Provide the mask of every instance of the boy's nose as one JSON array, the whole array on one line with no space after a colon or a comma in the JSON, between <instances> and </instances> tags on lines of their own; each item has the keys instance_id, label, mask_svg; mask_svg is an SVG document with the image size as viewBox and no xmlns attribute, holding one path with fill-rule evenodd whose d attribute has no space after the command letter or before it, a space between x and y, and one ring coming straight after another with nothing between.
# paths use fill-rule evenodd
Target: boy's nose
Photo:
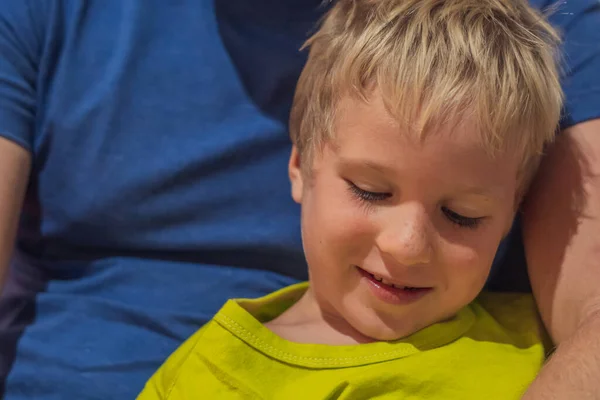
<instances>
[{"instance_id":1,"label":"boy's nose","mask_svg":"<svg viewBox=\"0 0 600 400\"><path fill-rule=\"evenodd\" d=\"M384 222L384 226L377 239L377 246L383 255L387 255L400 265L409 266L413 266L430 263L433 255L433 248L431 238L431 223L428 215L425 211L423 207L417 204L407 204L399 207L400 209Z\"/></svg>"}]
</instances>

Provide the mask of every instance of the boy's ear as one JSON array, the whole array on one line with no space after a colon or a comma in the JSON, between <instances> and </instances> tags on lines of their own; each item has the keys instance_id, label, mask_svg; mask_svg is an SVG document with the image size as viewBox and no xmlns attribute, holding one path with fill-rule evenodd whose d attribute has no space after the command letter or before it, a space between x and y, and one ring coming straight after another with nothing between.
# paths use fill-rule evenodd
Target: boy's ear
<instances>
[{"instance_id":1,"label":"boy's ear","mask_svg":"<svg viewBox=\"0 0 600 400\"><path fill-rule=\"evenodd\" d=\"M304 185L302 172L301 167L301 161L299 153L297 147L293 145L289 161L288 168L289 177L291 185L291 193L292 197L297 203L301 204L302 200L303 186Z\"/></svg>"}]
</instances>

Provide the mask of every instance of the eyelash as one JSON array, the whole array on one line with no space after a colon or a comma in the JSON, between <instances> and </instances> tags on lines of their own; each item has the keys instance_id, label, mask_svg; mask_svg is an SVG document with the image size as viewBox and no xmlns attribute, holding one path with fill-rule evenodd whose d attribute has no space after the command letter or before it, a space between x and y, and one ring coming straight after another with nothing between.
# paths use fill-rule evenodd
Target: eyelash
<instances>
[{"instance_id":1,"label":"eyelash","mask_svg":"<svg viewBox=\"0 0 600 400\"><path fill-rule=\"evenodd\" d=\"M366 191L360 188L350 181L346 180L346 181L351 192L356 198L367 203L371 203L383 201L391 197L391 193L385 193Z\"/></svg>"},{"instance_id":2,"label":"eyelash","mask_svg":"<svg viewBox=\"0 0 600 400\"><path fill-rule=\"evenodd\" d=\"M360 188L350 181L346 180L350 191L355 198L367 205L374 203L383 201L391 197L392 193L385 193L366 191ZM445 207L442 207L442 211L449 221L461 227L471 229L475 229L480 225L482 218L472 218L463 216Z\"/></svg>"},{"instance_id":3,"label":"eyelash","mask_svg":"<svg viewBox=\"0 0 600 400\"><path fill-rule=\"evenodd\" d=\"M442 207L442 211L451 222L461 227L472 229L476 229L480 225L482 218L472 218L463 216L445 207Z\"/></svg>"}]
</instances>

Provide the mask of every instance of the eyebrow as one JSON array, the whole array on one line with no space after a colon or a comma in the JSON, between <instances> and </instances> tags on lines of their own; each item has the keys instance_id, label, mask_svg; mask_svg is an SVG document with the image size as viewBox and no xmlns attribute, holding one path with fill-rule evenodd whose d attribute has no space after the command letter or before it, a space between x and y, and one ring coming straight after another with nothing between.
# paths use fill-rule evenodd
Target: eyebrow
<instances>
[{"instance_id":1,"label":"eyebrow","mask_svg":"<svg viewBox=\"0 0 600 400\"><path fill-rule=\"evenodd\" d=\"M460 189L459 193L463 194L474 195L478 196L483 197L487 200L492 201L496 201L499 196L497 196L497 191L493 189L487 189L479 187L465 187Z\"/></svg>"},{"instance_id":2,"label":"eyebrow","mask_svg":"<svg viewBox=\"0 0 600 400\"><path fill-rule=\"evenodd\" d=\"M373 170L378 172L385 173L394 173L394 169L385 165L374 162L370 160L356 159L351 159L340 157L339 162L342 166L350 168L365 168Z\"/></svg>"}]
</instances>

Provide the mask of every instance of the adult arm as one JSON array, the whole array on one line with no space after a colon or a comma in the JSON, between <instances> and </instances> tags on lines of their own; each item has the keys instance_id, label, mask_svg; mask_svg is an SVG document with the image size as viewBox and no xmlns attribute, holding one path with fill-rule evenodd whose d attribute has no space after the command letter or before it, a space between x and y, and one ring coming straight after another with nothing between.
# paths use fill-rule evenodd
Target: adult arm
<instances>
[{"instance_id":1,"label":"adult arm","mask_svg":"<svg viewBox=\"0 0 600 400\"><path fill-rule=\"evenodd\" d=\"M8 265L13 249L20 212L25 192L30 171L31 158L29 152L22 147L4 138L0 137L0 291L5 278Z\"/></svg>"},{"instance_id":2,"label":"adult arm","mask_svg":"<svg viewBox=\"0 0 600 400\"><path fill-rule=\"evenodd\" d=\"M565 71L563 86L566 96L564 128L542 162L540 171L524 204L522 223L523 241L531 284L543 320L556 346L555 352L525 395L525 400L580 399L600 399L600 73L600 3L596 0L571 0L567 2L548 1L548 4L559 4L549 19L563 32Z\"/></svg>"},{"instance_id":3,"label":"adult arm","mask_svg":"<svg viewBox=\"0 0 600 400\"><path fill-rule=\"evenodd\" d=\"M41 2L34 0L1 0L0 5L0 293L14 247L17 225L31 168L31 154L33 150L37 97L37 82L44 39L45 19L51 2Z\"/></svg>"},{"instance_id":4,"label":"adult arm","mask_svg":"<svg viewBox=\"0 0 600 400\"><path fill-rule=\"evenodd\" d=\"M524 399L571 400L600 399L600 118L573 126L563 132L544 160L539 174L525 203L523 221L523 239L532 287L543 320L557 348L547 364L527 392Z\"/></svg>"}]
</instances>

